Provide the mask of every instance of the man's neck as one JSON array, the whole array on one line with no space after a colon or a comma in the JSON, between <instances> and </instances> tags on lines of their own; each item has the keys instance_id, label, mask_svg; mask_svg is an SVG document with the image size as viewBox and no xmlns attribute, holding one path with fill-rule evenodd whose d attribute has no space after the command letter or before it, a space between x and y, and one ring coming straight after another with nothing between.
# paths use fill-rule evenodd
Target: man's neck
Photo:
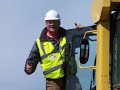
<instances>
[{"instance_id":1,"label":"man's neck","mask_svg":"<svg viewBox=\"0 0 120 90\"><path fill-rule=\"evenodd\" d=\"M54 39L58 38L58 33L57 32L55 33L52 32L52 33L48 31L47 31L46 35L49 37Z\"/></svg>"}]
</instances>

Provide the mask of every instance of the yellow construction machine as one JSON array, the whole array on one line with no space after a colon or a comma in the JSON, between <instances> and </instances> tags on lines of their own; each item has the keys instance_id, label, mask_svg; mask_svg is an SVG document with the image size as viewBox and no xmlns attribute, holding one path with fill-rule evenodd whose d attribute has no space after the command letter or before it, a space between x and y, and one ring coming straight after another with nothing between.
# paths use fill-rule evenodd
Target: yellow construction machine
<instances>
[{"instance_id":1,"label":"yellow construction machine","mask_svg":"<svg viewBox=\"0 0 120 90\"><path fill-rule=\"evenodd\" d=\"M91 88L91 90L120 90L120 53L120 0L94 0L92 6L92 19L96 26L96 29L94 30L86 31L84 34L83 40L81 41L80 48L80 57L79 61L80 61L79 65L80 69L86 69L90 68L94 70L96 72L95 77L95 79L96 83L94 88ZM96 48L95 46L96 52L96 61L94 65L92 66L82 66L82 64L86 64L89 59L89 57L91 54L89 51L89 47L90 47L89 43L88 38L86 38L88 34L92 34L96 35Z\"/></svg>"}]
</instances>

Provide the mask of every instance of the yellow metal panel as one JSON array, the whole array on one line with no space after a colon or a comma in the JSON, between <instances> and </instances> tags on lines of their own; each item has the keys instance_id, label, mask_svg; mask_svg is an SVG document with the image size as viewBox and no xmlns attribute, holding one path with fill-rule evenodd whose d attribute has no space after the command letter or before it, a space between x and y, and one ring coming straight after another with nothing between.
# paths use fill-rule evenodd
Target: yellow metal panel
<instances>
[{"instance_id":1,"label":"yellow metal panel","mask_svg":"<svg viewBox=\"0 0 120 90\"><path fill-rule=\"evenodd\" d=\"M109 21L100 21L97 26L97 58L96 67L97 65L96 70L96 86L97 90L110 90L109 74L109 53L110 55L109 50L110 36L109 25Z\"/></svg>"},{"instance_id":2,"label":"yellow metal panel","mask_svg":"<svg viewBox=\"0 0 120 90\"><path fill-rule=\"evenodd\" d=\"M91 16L94 23L96 23L100 20L105 20L108 15L108 14L110 7L110 0L93 0L93 3L91 9Z\"/></svg>"}]
</instances>

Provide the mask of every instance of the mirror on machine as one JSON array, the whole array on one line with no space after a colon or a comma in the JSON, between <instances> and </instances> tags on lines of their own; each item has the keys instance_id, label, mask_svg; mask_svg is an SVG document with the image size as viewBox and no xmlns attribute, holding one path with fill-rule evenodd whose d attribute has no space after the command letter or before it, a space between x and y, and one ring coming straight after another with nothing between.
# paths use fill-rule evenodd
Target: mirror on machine
<instances>
[{"instance_id":1,"label":"mirror on machine","mask_svg":"<svg viewBox=\"0 0 120 90\"><path fill-rule=\"evenodd\" d=\"M80 44L80 55L79 59L81 64L83 64L87 63L89 56L89 43L87 39L83 39Z\"/></svg>"}]
</instances>

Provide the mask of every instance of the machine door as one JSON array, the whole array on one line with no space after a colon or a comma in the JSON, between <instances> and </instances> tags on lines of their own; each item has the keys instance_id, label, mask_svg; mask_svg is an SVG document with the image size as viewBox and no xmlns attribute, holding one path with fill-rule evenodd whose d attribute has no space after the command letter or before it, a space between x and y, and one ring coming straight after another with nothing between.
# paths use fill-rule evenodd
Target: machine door
<instances>
[{"instance_id":1,"label":"machine door","mask_svg":"<svg viewBox=\"0 0 120 90\"><path fill-rule=\"evenodd\" d=\"M120 67L120 11L117 11L113 13L111 17L111 37L110 35L111 39L111 45L110 50L111 48L110 52L111 50L111 72L110 70L111 76L111 84L112 90L120 90L120 69L119 71Z\"/></svg>"}]
</instances>

